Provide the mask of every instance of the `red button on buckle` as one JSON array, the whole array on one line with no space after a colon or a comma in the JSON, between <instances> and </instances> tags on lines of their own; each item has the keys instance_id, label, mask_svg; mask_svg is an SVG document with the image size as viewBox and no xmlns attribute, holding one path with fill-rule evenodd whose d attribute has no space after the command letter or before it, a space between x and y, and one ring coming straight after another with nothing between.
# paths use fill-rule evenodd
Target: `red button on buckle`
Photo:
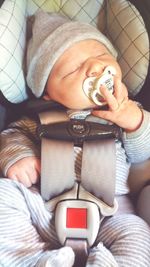
<instances>
[{"instance_id":1,"label":"red button on buckle","mask_svg":"<svg viewBox=\"0 0 150 267\"><path fill-rule=\"evenodd\" d=\"M87 227L87 209L85 208L67 208L66 213L67 213L66 220L66 227L69 228L82 228L86 229Z\"/></svg>"},{"instance_id":2,"label":"red button on buckle","mask_svg":"<svg viewBox=\"0 0 150 267\"><path fill-rule=\"evenodd\" d=\"M69 199L67 200L61 201L57 204L55 212L55 226L57 235L61 244L65 244L67 239L78 239L87 240L89 246L92 246L95 241L96 238L98 233L101 220L100 212L98 206L94 203L90 201L85 200L73 199Z\"/></svg>"}]
</instances>

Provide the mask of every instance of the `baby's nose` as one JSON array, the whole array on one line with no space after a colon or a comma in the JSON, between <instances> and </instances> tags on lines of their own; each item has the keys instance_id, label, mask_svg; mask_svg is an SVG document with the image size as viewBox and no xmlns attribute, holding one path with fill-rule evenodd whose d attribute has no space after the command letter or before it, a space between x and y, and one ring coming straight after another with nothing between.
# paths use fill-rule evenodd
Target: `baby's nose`
<instances>
[{"instance_id":1,"label":"baby's nose","mask_svg":"<svg viewBox=\"0 0 150 267\"><path fill-rule=\"evenodd\" d=\"M104 72L104 67L100 62L98 59L94 58L89 58L91 59L87 60L86 64L87 70L86 68L86 73L87 77L93 77L91 76L98 77L102 74L103 70Z\"/></svg>"}]
</instances>

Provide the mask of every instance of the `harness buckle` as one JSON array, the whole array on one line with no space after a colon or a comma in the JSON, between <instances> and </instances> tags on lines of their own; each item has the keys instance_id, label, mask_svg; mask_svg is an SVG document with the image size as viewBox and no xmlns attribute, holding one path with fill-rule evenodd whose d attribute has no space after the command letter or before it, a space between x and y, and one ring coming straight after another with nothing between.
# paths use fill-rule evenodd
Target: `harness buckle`
<instances>
[{"instance_id":1,"label":"harness buckle","mask_svg":"<svg viewBox=\"0 0 150 267\"><path fill-rule=\"evenodd\" d=\"M99 230L100 224L103 218L104 218L101 214L98 205L93 202L86 200L75 200L72 199L68 200L63 200L59 202L56 206L55 215L55 223L56 231L60 242L63 246L67 241L69 239L76 239L83 240L87 241L87 246L91 247L95 241Z\"/></svg>"}]
</instances>

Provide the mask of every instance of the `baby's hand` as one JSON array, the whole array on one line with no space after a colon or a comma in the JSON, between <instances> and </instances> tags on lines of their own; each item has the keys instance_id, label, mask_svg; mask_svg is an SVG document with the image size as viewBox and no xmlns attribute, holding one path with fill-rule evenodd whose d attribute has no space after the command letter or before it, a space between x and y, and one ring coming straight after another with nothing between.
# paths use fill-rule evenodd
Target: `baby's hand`
<instances>
[{"instance_id":1,"label":"baby's hand","mask_svg":"<svg viewBox=\"0 0 150 267\"><path fill-rule=\"evenodd\" d=\"M114 92L113 96L105 86L101 86L101 91L108 105L109 109L107 110L93 110L92 114L99 117L110 121L125 129L125 130L129 132L134 131L140 127L143 117L142 111L141 110L134 101L128 99L128 92L126 86L117 78L115 78L114 87Z\"/></svg>"},{"instance_id":2,"label":"baby's hand","mask_svg":"<svg viewBox=\"0 0 150 267\"><path fill-rule=\"evenodd\" d=\"M36 184L38 182L40 175L41 170L40 159L36 158L38 157L26 157L22 159L19 160L10 167L9 167L6 176L7 174L7 177L13 180L16 180L20 182L26 186L26 187L30 187L32 184Z\"/></svg>"}]
</instances>

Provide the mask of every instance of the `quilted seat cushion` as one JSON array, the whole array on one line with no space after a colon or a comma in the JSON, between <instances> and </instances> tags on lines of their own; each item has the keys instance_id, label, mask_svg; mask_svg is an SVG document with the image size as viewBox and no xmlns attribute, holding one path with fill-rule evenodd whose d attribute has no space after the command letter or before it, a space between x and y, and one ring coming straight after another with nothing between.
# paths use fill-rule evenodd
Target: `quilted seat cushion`
<instances>
[{"instance_id":1,"label":"quilted seat cushion","mask_svg":"<svg viewBox=\"0 0 150 267\"><path fill-rule=\"evenodd\" d=\"M27 7L28 15L29 16L33 15L37 10L41 9L45 11L52 12L58 12L67 16L71 19L89 23L95 26L96 26L99 18L99 14L102 8L105 1L106 0L29 0L28 3ZM101 20L101 24L103 24L102 22Z\"/></svg>"},{"instance_id":2,"label":"quilted seat cushion","mask_svg":"<svg viewBox=\"0 0 150 267\"><path fill-rule=\"evenodd\" d=\"M122 69L123 75L123 79L132 95L136 95L141 89L147 75L149 60L149 41L147 32L142 18L136 8L128 0L47 0L5 0L0 9L0 52L1 56L0 65L0 89L4 95L10 102L17 103L24 101L28 96L26 90L26 86L24 66L24 61L26 42L26 25L27 17L30 18L39 8L49 12L59 12L73 19L90 23L106 33L117 49L119 53L118 59ZM30 32L28 27L27 32Z\"/></svg>"},{"instance_id":3,"label":"quilted seat cushion","mask_svg":"<svg viewBox=\"0 0 150 267\"><path fill-rule=\"evenodd\" d=\"M27 99L26 86L24 76L24 68L23 66L26 41L26 1L22 0L5 0L2 5L0 9L0 68L0 89L6 98L11 102L16 103L21 102Z\"/></svg>"},{"instance_id":4,"label":"quilted seat cushion","mask_svg":"<svg viewBox=\"0 0 150 267\"><path fill-rule=\"evenodd\" d=\"M31 23L27 24L27 18L34 14L38 9L42 9L46 11L53 12L59 12L68 16L73 19L84 21L93 24L95 27L97 24L97 20L99 16L99 12L104 1L105 0L77 0L79 1L71 0L9 0L5 0L1 6L0 11L0 53L1 57L0 62L0 89L4 95L10 102L15 103L19 103L27 99L28 95L26 89L24 61L26 44L27 36L30 36L30 30ZM103 23L101 20L101 26ZM27 28L28 24L30 26Z\"/></svg>"},{"instance_id":5,"label":"quilted seat cushion","mask_svg":"<svg viewBox=\"0 0 150 267\"><path fill-rule=\"evenodd\" d=\"M143 19L138 11L135 6L130 3L130 1L122 0L107 0L107 27L106 31L109 38L115 46L119 52L118 61L121 67L123 74L123 80L127 86L130 93L134 96L140 91L145 81L148 72L149 60L149 39L148 35Z\"/></svg>"}]
</instances>

